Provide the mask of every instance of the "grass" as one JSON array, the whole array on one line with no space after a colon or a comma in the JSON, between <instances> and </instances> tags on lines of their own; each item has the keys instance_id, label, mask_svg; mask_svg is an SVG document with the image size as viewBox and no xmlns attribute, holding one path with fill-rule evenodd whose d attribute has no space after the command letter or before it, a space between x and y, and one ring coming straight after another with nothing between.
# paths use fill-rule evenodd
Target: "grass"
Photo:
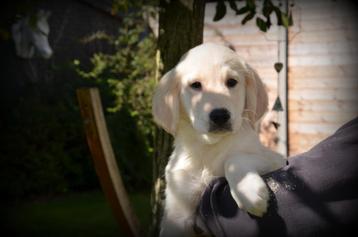
<instances>
[{"instance_id":1,"label":"grass","mask_svg":"<svg viewBox=\"0 0 358 237\"><path fill-rule=\"evenodd\" d=\"M99 191L79 193L73 193L47 200L37 201L26 201L7 208L7 211L1 214L7 213L5 219L1 224L5 224L5 228L1 228L3 233L8 233L0 236L14 236L61 237L80 237L84 236L88 237L95 236L101 237L124 236L121 232L114 218L111 210L105 199L103 193ZM139 218L144 229L149 226L150 220L150 203L149 194L132 194L130 198L135 211Z\"/></svg>"}]
</instances>

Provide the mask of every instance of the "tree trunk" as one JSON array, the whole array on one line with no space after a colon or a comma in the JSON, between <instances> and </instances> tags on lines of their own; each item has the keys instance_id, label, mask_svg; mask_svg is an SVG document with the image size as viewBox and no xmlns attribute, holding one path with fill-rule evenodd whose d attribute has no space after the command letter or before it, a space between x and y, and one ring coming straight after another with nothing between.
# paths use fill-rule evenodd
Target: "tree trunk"
<instances>
[{"instance_id":1,"label":"tree trunk","mask_svg":"<svg viewBox=\"0 0 358 237\"><path fill-rule=\"evenodd\" d=\"M159 25L158 54L157 52L158 61L158 78L177 64L181 56L190 49L197 45L201 44L203 39L203 31L205 0L173 0L169 1L165 0L160 0ZM163 204L165 183L164 176L164 171L170 154L172 150L172 144L173 140L171 136L161 129L157 129L155 140L155 154L153 168L154 187L152 195L152 209L153 215L152 232L152 236L158 236L160 221L163 211Z\"/></svg>"}]
</instances>

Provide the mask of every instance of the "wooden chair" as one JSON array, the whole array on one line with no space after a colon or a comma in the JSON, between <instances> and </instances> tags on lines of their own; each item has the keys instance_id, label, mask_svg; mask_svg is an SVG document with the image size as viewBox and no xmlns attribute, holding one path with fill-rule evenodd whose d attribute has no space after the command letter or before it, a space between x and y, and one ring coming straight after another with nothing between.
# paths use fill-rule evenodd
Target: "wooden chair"
<instances>
[{"instance_id":1,"label":"wooden chair","mask_svg":"<svg viewBox=\"0 0 358 237\"><path fill-rule=\"evenodd\" d=\"M119 171L109 136L103 111L99 92L97 88L84 88L77 90L77 95L82 116L84 121L84 125L88 144L93 158L94 166L104 193L111 207L117 222L126 236L133 237L140 237L139 223L138 219L133 211Z\"/></svg>"}]
</instances>

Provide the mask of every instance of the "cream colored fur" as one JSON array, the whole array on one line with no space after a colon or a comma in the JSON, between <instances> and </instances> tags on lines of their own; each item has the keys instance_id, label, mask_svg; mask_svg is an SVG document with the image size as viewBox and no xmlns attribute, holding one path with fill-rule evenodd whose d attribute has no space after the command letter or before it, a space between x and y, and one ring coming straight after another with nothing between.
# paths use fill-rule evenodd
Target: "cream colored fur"
<instances>
[{"instance_id":1,"label":"cream colored fur","mask_svg":"<svg viewBox=\"0 0 358 237\"><path fill-rule=\"evenodd\" d=\"M284 157L264 147L260 142L254 128L255 124L267 110L267 94L263 85L256 72L251 68L232 50L224 46L209 43L197 46L184 55L176 67L163 76L155 92L153 100L153 113L155 121L175 138L174 144L175 148L166 167L166 194L164 215L161 225L161 236L193 236L193 218L201 193L213 178L223 176L227 179L234 199L240 208L252 214L260 217L266 212L269 195L267 187L260 175L282 167L285 163ZM209 114L215 108L225 108L230 112L232 131L218 132L209 132L210 121ZM227 87L226 82L230 77L238 81L237 85L231 89ZM194 82L200 82L202 86L201 90L195 90L189 86Z\"/></svg>"}]
</instances>

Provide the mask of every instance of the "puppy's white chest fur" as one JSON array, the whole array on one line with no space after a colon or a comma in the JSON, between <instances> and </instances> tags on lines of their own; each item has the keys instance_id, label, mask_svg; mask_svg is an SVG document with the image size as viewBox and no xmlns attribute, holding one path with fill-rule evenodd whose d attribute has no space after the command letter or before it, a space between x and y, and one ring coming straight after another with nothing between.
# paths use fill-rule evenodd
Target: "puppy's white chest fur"
<instances>
[{"instance_id":1,"label":"puppy's white chest fur","mask_svg":"<svg viewBox=\"0 0 358 237\"><path fill-rule=\"evenodd\" d=\"M187 209L190 214L194 210L201 193L214 177L219 176L224 176L224 168L223 159L213 159L215 153L208 150L189 150L181 144L177 144L176 148L171 156L168 164L166 168L166 179L167 183L166 194L166 202L170 201L171 198L175 199L182 207L185 211Z\"/></svg>"},{"instance_id":2,"label":"puppy's white chest fur","mask_svg":"<svg viewBox=\"0 0 358 237\"><path fill-rule=\"evenodd\" d=\"M284 165L284 159L279 155L267 149L260 144L257 136L251 128L244 122L241 129L237 133L222 137L218 143L212 144L203 143L202 139L184 121L180 125L179 132L175 140L175 149L166 168L166 179L167 183L166 192L165 215L164 221L173 221L178 229L187 231L183 235L187 236L191 232L193 221L193 216L197 207L198 202L205 187L216 177L221 177L225 176L229 183L232 195L235 200L240 207L261 216L266 209L266 204L268 197L268 193L265 184L259 175L276 169ZM169 223L162 223L162 228L166 229L165 225L170 226L170 233L175 232L173 225ZM242 200L238 194L242 192L247 196Z\"/></svg>"}]
</instances>

